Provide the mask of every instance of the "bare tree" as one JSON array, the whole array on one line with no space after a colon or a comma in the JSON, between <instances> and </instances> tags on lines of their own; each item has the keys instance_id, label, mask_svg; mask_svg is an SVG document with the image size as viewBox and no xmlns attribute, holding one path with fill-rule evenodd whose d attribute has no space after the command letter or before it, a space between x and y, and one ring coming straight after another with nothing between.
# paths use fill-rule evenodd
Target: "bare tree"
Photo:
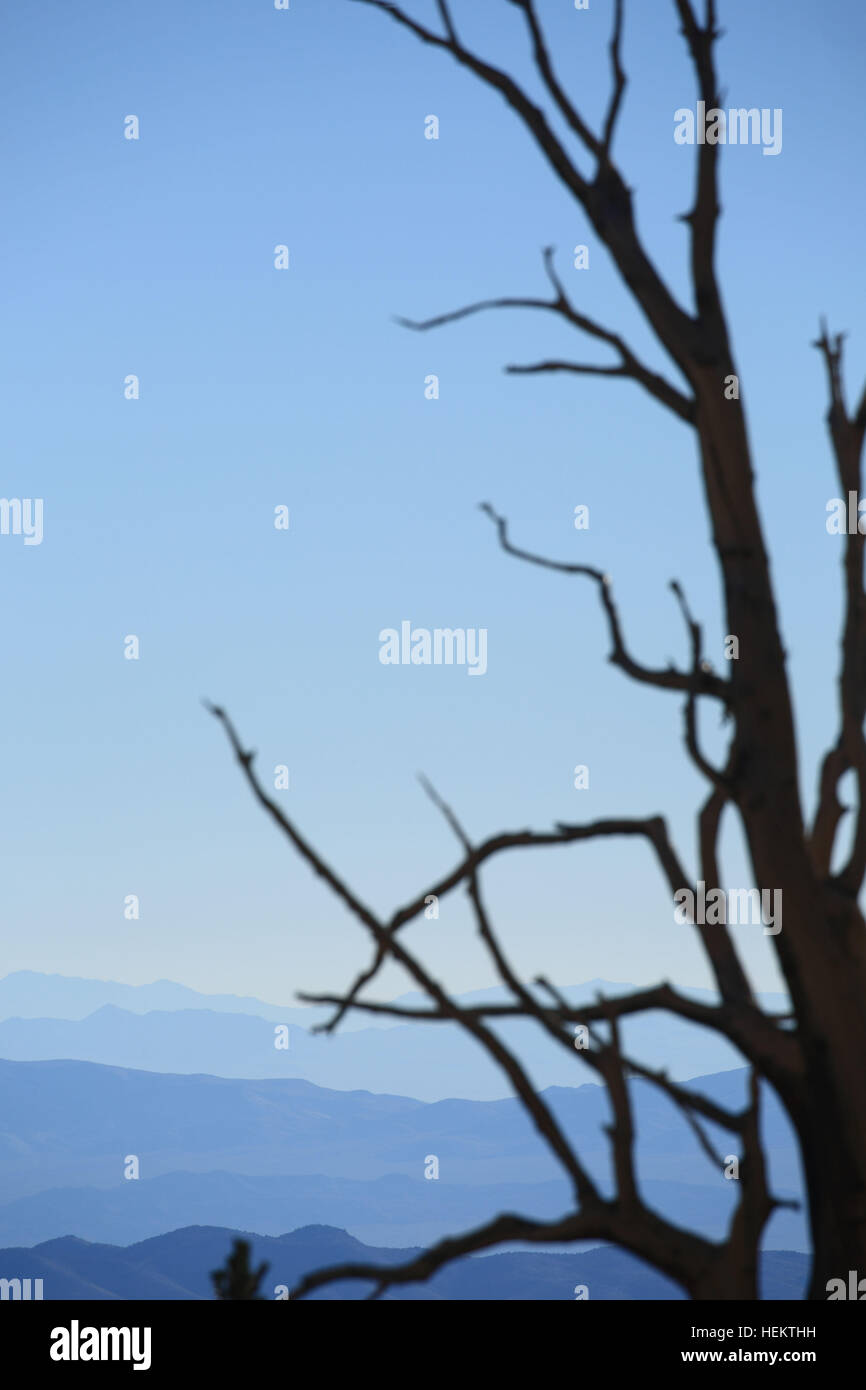
<instances>
[{"instance_id":1,"label":"bare tree","mask_svg":"<svg viewBox=\"0 0 866 1390\"><path fill-rule=\"evenodd\" d=\"M689 881L662 817L611 819L538 831L504 832L472 845L453 812L428 788L462 844L462 859L452 871L383 921L359 900L266 794L227 714L215 707L254 794L295 847L369 932L373 945L372 962L342 995L304 997L335 1006L326 1028L335 1029L349 1010L458 1022L501 1068L573 1188L573 1211L550 1224L510 1214L434 1247L403 1267L342 1266L310 1274L294 1290L297 1297L341 1277L373 1280L373 1298L397 1283L424 1279L459 1256L515 1240L537 1243L600 1239L627 1248L679 1283L693 1298L755 1299L760 1233L777 1202L769 1192L759 1134L759 1089L763 1080L777 1092L797 1136L805 1175L814 1255L809 1297L825 1298L828 1279L866 1268L866 933L858 899L866 870L866 595L863 583L863 535L856 531L844 541L844 616L839 677L839 730L822 763L815 816L807 821L798 791L798 754L786 661L755 492L745 406L724 384L738 373L716 272L718 144L697 145L694 206L687 215L692 306L681 305L654 265L637 232L630 191L613 158L613 146L627 80L621 59L623 2L616 0L610 45L611 93L600 132L592 129L559 82L534 0L506 0L522 12L545 99L569 129L566 145L545 112L514 79L463 45L447 0L437 0L441 30L430 29L387 0L360 0L450 56L502 96L587 217L684 386L648 369L622 337L574 307L545 252L550 298L509 298L476 303L413 327L424 330L482 310L519 306L553 313L578 332L615 350L615 365L553 360L508 370L606 375L632 379L694 433L721 580L727 631L739 638L739 657L721 679L703 658L701 631L678 584L672 584L690 642L688 668L646 666L629 652L609 578L596 569L528 554L511 543L505 519L486 506L503 548L517 557L594 583L611 636L610 660L633 680L683 696L685 749L708 786L697 820L700 875L709 889L720 886L717 846L723 813L728 807L742 825L756 884L784 892L784 930L771 938L793 1007L790 1016L770 1016L759 1007L727 926L693 922L717 988L718 1003L698 1003L667 984L574 1008L543 978L530 989L516 976L486 912L479 876L488 860L507 852L622 835L647 841L672 893ZM706 1121L735 1135L742 1153L738 1200L725 1240L716 1243L665 1220L646 1205L639 1192L629 1077L641 1077L673 1099L715 1163ZM573 1024L586 1025L593 1045L579 1055L604 1081L612 1113L610 1140L616 1193L604 1197L546 1102L491 1026L504 1017L529 1017L574 1056ZM742 1111L730 1111L622 1054L619 1020L648 1010L662 1010L720 1034L737 1048L750 1067L749 1102ZM442 989L410 950L401 929L422 913L429 892L440 897L465 886L482 939L511 1002L463 1008ZM840 486L859 493L866 418L866 389L852 413L845 402L841 340L822 325L818 343L829 381L829 430ZM706 110L720 104L713 48L718 37L714 0L705 0L702 22L690 0L673 0ZM404 967L430 999L429 1010L401 1008L360 997L388 958ZM728 743L723 766L713 766L700 747L698 711L708 703L723 712ZM857 784L849 848L836 842L844 812L839 781L851 771Z\"/></svg>"}]
</instances>

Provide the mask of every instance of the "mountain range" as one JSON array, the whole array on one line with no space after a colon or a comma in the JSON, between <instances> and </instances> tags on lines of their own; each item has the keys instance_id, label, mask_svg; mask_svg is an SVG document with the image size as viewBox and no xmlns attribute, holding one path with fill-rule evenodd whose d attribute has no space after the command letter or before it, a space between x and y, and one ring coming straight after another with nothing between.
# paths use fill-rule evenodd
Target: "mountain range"
<instances>
[{"instance_id":1,"label":"mountain range","mask_svg":"<svg viewBox=\"0 0 866 1390\"><path fill-rule=\"evenodd\" d=\"M165 981L146 986L130 986L19 972L0 981L0 1057L21 1061L71 1059L144 1070L255 1079L295 1077L338 1090L368 1089L431 1101L450 1099L494 1100L511 1095L510 1083L482 1049L454 1023L406 1023L382 1016L373 1027L366 1016L328 1036L309 1031L325 1015L320 1011L268 1005L258 1000L202 995ZM658 1011L622 1022L623 1047L648 1066L665 1067L674 1079L687 1079L742 1065L737 1051L713 1033ZM579 1062L579 1054L557 1046L537 1024L524 1019L498 1021L494 1030L518 1054L536 1089L595 1083L595 1075ZM634 986L595 980L561 990L574 1003L592 1001L599 992L614 995L629 994ZM503 990L493 989L460 996L461 1003L498 1002L506 997ZM781 1011L782 996L767 996L764 1006ZM413 994L395 1002L415 1008L422 1002ZM711 1000L709 991L690 991L696 997ZM279 1037L274 1029L281 1023L286 1031Z\"/></svg>"},{"instance_id":2,"label":"mountain range","mask_svg":"<svg viewBox=\"0 0 866 1390\"><path fill-rule=\"evenodd\" d=\"M310 1224L337 1223L360 1241L379 1246L424 1246L482 1223L497 1211L526 1210L539 1219L555 1220L570 1208L570 1188L566 1181L460 1184L394 1172L368 1180L314 1176L253 1176L224 1172L175 1172L105 1188L83 1187L46 1190L0 1205L0 1243L32 1247L63 1231L96 1242L132 1244L183 1225L230 1225L272 1236ZM643 1195L651 1205L674 1215L677 1221L717 1239L723 1236L730 1217L730 1194L718 1185L649 1180L642 1184ZM775 1248L805 1251L808 1246L803 1212L779 1211L768 1228Z\"/></svg>"},{"instance_id":3,"label":"mountain range","mask_svg":"<svg viewBox=\"0 0 866 1390\"><path fill-rule=\"evenodd\" d=\"M245 1081L208 1076L166 1075L70 1061L19 1063L0 1060L0 1240L34 1243L46 1235L47 1212L54 1212L54 1233L94 1237L109 1232L112 1211L123 1213L124 1231L152 1232L156 1222L189 1224L191 1210L212 1221L220 1187L231 1186L234 1220L259 1224L270 1199L278 1194L279 1224L309 1223L308 1199L333 1224L354 1212L359 1229L389 1245L458 1228L469 1212L474 1222L494 1215L506 1197L539 1198L546 1214L556 1209L562 1176L517 1100L422 1102L410 1097L328 1090L298 1079ZM671 1100L645 1081L632 1083L640 1174L664 1212L677 1220L686 1206L707 1234L718 1234L733 1205L736 1190L710 1162ZM543 1096L602 1188L611 1186L607 1099L601 1087L549 1088ZM763 1134L772 1182L779 1195L796 1194L801 1184L787 1121L770 1092L763 1110ZM730 1109L742 1107L746 1092L745 1070L700 1078L695 1088ZM799 1244L803 1232L786 1213L777 1212L769 1229L773 1246ZM246 1179L305 1179L304 1185L245 1186ZM721 1157L731 1152L731 1136L706 1128ZM438 1161L438 1179L424 1178L431 1155ZM139 1178L124 1179L131 1157L136 1161ZM379 1183L362 1201L358 1184Z\"/></svg>"},{"instance_id":4,"label":"mountain range","mask_svg":"<svg viewBox=\"0 0 866 1390\"><path fill-rule=\"evenodd\" d=\"M261 1288L264 1298L277 1298L278 1291L291 1288L302 1274L326 1265L346 1262L401 1263L421 1253L418 1249L379 1249L366 1246L338 1228L313 1225L273 1238L217 1227L189 1226L125 1248L64 1237L27 1249L0 1249L0 1279L43 1279L43 1299L110 1300L200 1300L214 1297L208 1273L224 1264L234 1237L242 1235L252 1244L251 1263L269 1262ZM427 1282L395 1288L384 1297L404 1301L572 1301L581 1287L581 1301L646 1299L671 1300L685 1297L679 1287L624 1250L602 1247L575 1254L554 1254L522 1251L460 1259ZM801 1299L807 1276L808 1257L789 1251L768 1251L761 1258L761 1293L768 1299ZM363 1299L371 1290L369 1283L347 1280L316 1292L313 1299Z\"/></svg>"},{"instance_id":5,"label":"mountain range","mask_svg":"<svg viewBox=\"0 0 866 1390\"><path fill-rule=\"evenodd\" d=\"M311 1032L327 1012L231 995L207 995L166 980L138 986L19 971L0 982L0 1186L0 1266L14 1270L8 1277L51 1277L52 1297L210 1298L207 1271L224 1261L232 1231L253 1231L260 1256L285 1269L282 1282L332 1258L400 1258L509 1209L551 1220L571 1207L570 1188L498 1069L457 1026L359 1015L333 1036ZM676 1222L719 1240L730 1222L737 1189L721 1170L738 1148L731 1134L704 1126L721 1163L713 1166L672 1101L646 1081L631 1082L642 1193L649 1205ZM674 1286L623 1252L587 1244L528 1253L525 1246L461 1263L429 1284L392 1295L403 1298L559 1299L593 1276L593 1297L678 1298ZM611 1189L607 1094L573 1049L558 1047L532 1022L503 1019L495 1028L517 1054L603 1192ZM624 1049L732 1110L746 1103L746 1073L736 1052L707 1031L657 1012L623 1022ZM777 1297L802 1297L808 1239L803 1211L776 1210L765 1232L764 1276ZM791 1128L772 1092L764 1090L761 1131L776 1196L798 1198L802 1184ZM573 1003L632 992L634 986L596 980L560 991ZM494 988L460 996L460 1003L501 1002L506 992ZM424 997L407 993L396 1004L423 1009ZM763 1006L782 1012L782 996L767 996ZM325 1297L361 1297L355 1285Z\"/></svg>"}]
</instances>

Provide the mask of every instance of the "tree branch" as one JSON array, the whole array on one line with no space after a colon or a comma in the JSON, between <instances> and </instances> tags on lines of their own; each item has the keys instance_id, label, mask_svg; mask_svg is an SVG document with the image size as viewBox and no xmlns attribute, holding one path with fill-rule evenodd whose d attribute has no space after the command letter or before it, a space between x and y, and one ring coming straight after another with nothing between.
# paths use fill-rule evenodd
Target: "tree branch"
<instances>
[{"instance_id":1,"label":"tree branch","mask_svg":"<svg viewBox=\"0 0 866 1390\"><path fill-rule=\"evenodd\" d=\"M715 787L733 796L733 789L729 777L712 766L703 755L699 746L697 723L696 693L694 687L688 691L684 709L685 744L693 763ZM700 626L693 618L684 593L678 581L672 579L670 586L678 601L689 636L692 656L692 676L696 681L700 672L711 668L702 656L702 634Z\"/></svg>"},{"instance_id":2,"label":"tree branch","mask_svg":"<svg viewBox=\"0 0 866 1390\"><path fill-rule=\"evenodd\" d=\"M693 210L682 219L691 227L691 273L698 317L704 322L712 321L715 330L724 332L724 323L714 266L716 233L720 209L718 201L717 174L719 155L719 145L705 141L698 146L696 193ZM715 9L713 0L707 0L705 26L699 26L690 0L675 0L676 5L697 77L699 97L704 101L706 111L719 105L713 50L714 41L719 37L715 27Z\"/></svg>"},{"instance_id":3,"label":"tree branch","mask_svg":"<svg viewBox=\"0 0 866 1390\"><path fill-rule=\"evenodd\" d=\"M439 1270L459 1258L512 1241L523 1241L538 1244L568 1242L590 1239L609 1239L649 1258L672 1277L688 1288L691 1281L698 1280L718 1255L718 1248L708 1241L672 1225L644 1208L623 1208L618 1204L599 1201L585 1211L576 1211L555 1222L543 1223L509 1213L458 1237L449 1237L403 1265L345 1264L315 1271L302 1279L289 1296L298 1299L318 1288L345 1279L360 1279L375 1283L370 1299L378 1298L392 1286L427 1280Z\"/></svg>"},{"instance_id":4,"label":"tree branch","mask_svg":"<svg viewBox=\"0 0 866 1390\"><path fill-rule=\"evenodd\" d=\"M647 668L634 660L625 648L618 612L612 596L610 578L601 571L587 565L554 561L528 552L512 545L508 538L507 523L487 502L480 506L496 525L501 546L508 553L522 560L559 572L589 577L595 582L607 619L613 649L608 660L638 682L666 689L714 696L728 705L733 699L730 684L702 668L688 673L679 671L672 667L662 670Z\"/></svg>"},{"instance_id":5,"label":"tree branch","mask_svg":"<svg viewBox=\"0 0 866 1390\"><path fill-rule=\"evenodd\" d=\"M509 0L525 14L532 40L534 61L546 88L568 126L593 156L600 158L603 151L602 144L572 103L556 76L533 0Z\"/></svg>"},{"instance_id":6,"label":"tree branch","mask_svg":"<svg viewBox=\"0 0 866 1390\"><path fill-rule=\"evenodd\" d=\"M465 1028L482 1045L507 1076L537 1129L572 1180L576 1196L581 1202L598 1198L595 1185L564 1136L558 1123L542 1097L536 1094L523 1068L511 1052L480 1018L463 1012L397 938L394 919L388 929L360 902L298 833L285 815L264 791L252 767L254 754L244 750L228 715L220 707L205 705L223 726L253 793L314 870L351 909L374 938L379 963L388 953L401 964L442 1011ZM475 872L474 856L468 855L468 871ZM370 979L378 966L366 973Z\"/></svg>"},{"instance_id":7,"label":"tree branch","mask_svg":"<svg viewBox=\"0 0 866 1390\"><path fill-rule=\"evenodd\" d=\"M756 1007L750 984L738 956L733 940L726 924L719 924L711 928L704 926L701 933L702 944L711 964L719 992L726 1003L752 1008ZM725 788L716 787L702 808L699 819L699 834L701 865L701 876L709 889L719 888L721 882L717 854L717 843L722 813L729 798Z\"/></svg>"},{"instance_id":8,"label":"tree branch","mask_svg":"<svg viewBox=\"0 0 866 1390\"><path fill-rule=\"evenodd\" d=\"M602 145L604 159L608 163L617 120L627 82L627 78L621 64L620 52L623 23L623 0L614 0L614 26L609 48L613 82L613 89L605 121Z\"/></svg>"},{"instance_id":9,"label":"tree branch","mask_svg":"<svg viewBox=\"0 0 866 1390\"><path fill-rule=\"evenodd\" d=\"M599 236L612 255L636 301L668 353L688 377L696 336L697 322L683 310L649 258L638 236L631 201L631 193L609 157L600 158L593 182L589 182L572 161L541 110L509 75L489 64L449 35L442 36L426 28L389 0L355 0L389 15L423 42L446 51L489 86L500 93L538 145L554 173L581 205ZM588 148L596 152L599 142L579 116L576 124L562 106L558 107L573 129ZM531 21L532 5L520 4ZM556 87L548 87L558 105ZM552 76L552 68L548 67L547 84ZM536 62L541 57L536 44Z\"/></svg>"},{"instance_id":10,"label":"tree branch","mask_svg":"<svg viewBox=\"0 0 866 1390\"><path fill-rule=\"evenodd\" d=\"M531 308L556 313L573 326L588 335L613 347L619 354L620 362L612 366L549 362L527 367L509 365L505 370L512 374L560 370L628 378L638 383L653 397L686 423L695 424L695 403L665 378L646 367L619 334L604 327L595 320L577 310L568 298L553 265L553 247L546 247L543 252L544 266L555 292L552 299L541 299L534 297L501 297L479 301L452 311L421 321L398 316L396 322L415 331L427 331L491 309Z\"/></svg>"},{"instance_id":11,"label":"tree branch","mask_svg":"<svg viewBox=\"0 0 866 1390\"><path fill-rule=\"evenodd\" d=\"M685 874L668 839L664 818L602 820L584 825L559 825L550 833L523 831L494 836L467 853L461 863L430 890L396 912L385 926L351 891L311 847L263 789L252 767L253 754L244 750L228 715L219 707L206 703L206 707L223 726L253 794L314 870L372 934L377 949L373 966L364 972L340 1005L340 1018L354 1002L358 990L373 977L389 953L403 965L446 1017L460 1023L484 1046L513 1083L541 1133L574 1180L579 1193L593 1192L593 1184L572 1152L552 1115L535 1093L518 1062L482 1022L486 1012L460 1009L397 939L398 929L422 911L430 894L440 897L476 872L482 862L507 848L559 845L614 835L641 836L650 842L673 891L685 883ZM767 1075L782 1075L788 1082L802 1064L794 1035L782 1033L757 1009L727 1005L718 1008L692 1002L666 986L606 1003L596 1017L620 1016L647 1007L660 1007L715 1028L729 1038L752 1062L762 1065ZM589 1021L594 1014L592 1006L581 1014L571 1010L568 1017L576 1021Z\"/></svg>"},{"instance_id":12,"label":"tree branch","mask_svg":"<svg viewBox=\"0 0 866 1390\"><path fill-rule=\"evenodd\" d=\"M845 809L838 800L837 788L841 775L853 768L857 774L858 808L849 860L836 878L836 885L855 898L866 876L866 739L863 732L866 715L866 597L863 580L865 538L857 525L853 534L846 533L843 560L845 603L838 684L841 728L836 744L826 755L822 767L819 801L810 841L813 862L823 877L828 877L837 828ZM853 417L846 407L843 372L843 333L831 337L823 320L820 335L815 344L823 356L828 382L829 405L827 420L838 478L846 505L850 491L859 497L862 481L862 457L866 425L866 389Z\"/></svg>"}]
</instances>

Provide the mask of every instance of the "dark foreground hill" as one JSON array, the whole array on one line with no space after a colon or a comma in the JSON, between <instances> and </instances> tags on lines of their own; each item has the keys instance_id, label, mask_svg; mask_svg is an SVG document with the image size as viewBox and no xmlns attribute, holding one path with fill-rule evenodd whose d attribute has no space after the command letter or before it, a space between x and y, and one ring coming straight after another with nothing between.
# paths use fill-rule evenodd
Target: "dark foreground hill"
<instances>
[{"instance_id":1,"label":"dark foreground hill","mask_svg":"<svg viewBox=\"0 0 866 1390\"><path fill-rule=\"evenodd\" d=\"M44 1300L198 1300L212 1297L209 1272L223 1264L234 1236L245 1233L253 1246L253 1262L269 1261L270 1267L260 1290L267 1299L278 1298L280 1286L291 1286L302 1274L331 1263L351 1262L401 1263L419 1252L365 1246L343 1231L330 1226L310 1226L276 1237L264 1237L217 1227L191 1226L126 1247L93 1244L68 1236L30 1248L0 1249L0 1279L42 1279ZM575 1288L584 1285L590 1300L673 1300L685 1297L678 1287L627 1252L605 1247L574 1254L515 1252L464 1259L427 1282L390 1291L386 1298L420 1301L569 1301L576 1298ZM808 1274L808 1257L797 1252L771 1251L762 1255L762 1297L779 1300L801 1299ZM319 1292L316 1297L332 1299L358 1299L370 1292L370 1285L352 1281Z\"/></svg>"}]
</instances>

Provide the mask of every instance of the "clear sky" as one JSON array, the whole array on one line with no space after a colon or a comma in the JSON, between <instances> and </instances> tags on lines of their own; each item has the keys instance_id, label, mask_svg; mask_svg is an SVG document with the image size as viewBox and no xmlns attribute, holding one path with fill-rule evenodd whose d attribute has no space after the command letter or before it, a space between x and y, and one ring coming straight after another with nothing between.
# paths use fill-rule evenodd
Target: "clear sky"
<instances>
[{"instance_id":1,"label":"clear sky","mask_svg":"<svg viewBox=\"0 0 866 1390\"><path fill-rule=\"evenodd\" d=\"M202 696L225 704L268 777L279 762L291 769L285 809L364 898L385 913L436 879L459 855L451 835L414 780L423 769L476 835L615 814L666 813L687 864L694 866L693 812L704 790L682 754L679 699L635 686L607 663L608 641L592 585L523 566L501 554L477 504L488 499L509 516L515 542L610 572L632 647L649 664L687 656L669 579L683 582L718 662L724 630L691 433L628 383L570 377L506 377L502 365L562 354L593 361L595 348L543 314L495 313L419 336L394 324L393 315L428 316L489 295L546 295L540 252L549 243L575 302L623 333L655 365L664 365L581 211L555 182L503 101L382 15L350 0L251 0L45 1L6 7L3 23L3 172L2 495L45 500L42 544L0 535L3 624L2 971L26 968L141 982L159 977L288 1002L295 989L340 988L368 957L369 941L256 809ZM837 494L825 435L822 366L811 345L820 312L849 333L849 391L866 375L862 81L866 12L858 0L719 0L725 36L718 49L726 105L783 109L783 150L725 149L720 257L797 698L805 795L813 801L815 758L833 735L840 545L825 529L825 502ZM490 904L517 965L529 975L707 984L703 965L645 846L632 841L515 855L486 874ZM655 261L685 298L685 233L695 150L674 143L674 111L695 104L694 80L669 0L629 5L624 52L630 79L617 145ZM588 117L597 121L607 95L608 0L578 13L567 0L541 0L558 65ZM488 629L488 669L382 666L378 633L401 624ZM494 983L459 896L410 931L439 976L460 990ZM521 15L504 0L454 0L466 41L531 80ZM750 927L739 933L759 987L777 986L767 937ZM728 831L723 852L728 886L750 885L737 835ZM571 268L575 244L590 246L589 270ZM573 789L575 764L590 766L590 790ZM140 920L124 920L125 895L140 896ZM576 505L590 506L590 530L573 529ZM274 269L275 245L289 245L290 269ZM140 377L140 400L123 398L127 375ZM140 660L124 659L126 635L140 638ZM272 525L277 505L291 509L287 533ZM439 375L440 399L424 399L427 374ZM439 116L440 139L423 138L427 115ZM123 138L126 116L139 117L140 139ZM393 973L379 992L406 987Z\"/></svg>"}]
</instances>

